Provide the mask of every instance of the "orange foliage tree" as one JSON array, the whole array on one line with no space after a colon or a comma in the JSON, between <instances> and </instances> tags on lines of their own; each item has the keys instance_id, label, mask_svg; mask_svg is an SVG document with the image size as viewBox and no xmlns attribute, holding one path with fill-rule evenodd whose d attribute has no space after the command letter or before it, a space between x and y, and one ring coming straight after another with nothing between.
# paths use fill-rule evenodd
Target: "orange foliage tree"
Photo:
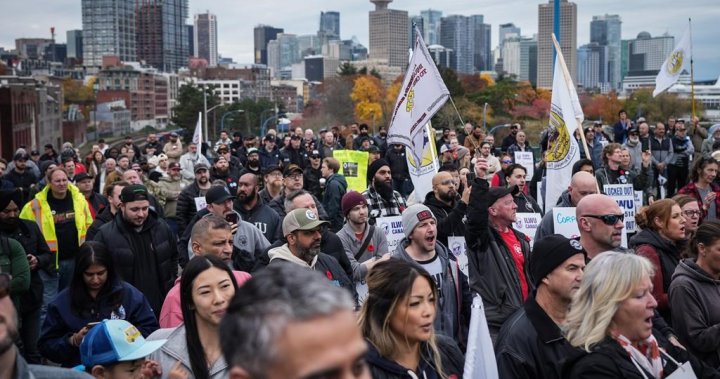
<instances>
[{"instance_id":1,"label":"orange foliage tree","mask_svg":"<svg viewBox=\"0 0 720 379\"><path fill-rule=\"evenodd\" d=\"M384 123L383 114L383 105L386 103L385 90L381 81L377 77L370 75L361 75L354 79L354 84L350 96L354 104L355 117L358 122L365 123L372 125L379 123Z\"/></svg>"}]
</instances>

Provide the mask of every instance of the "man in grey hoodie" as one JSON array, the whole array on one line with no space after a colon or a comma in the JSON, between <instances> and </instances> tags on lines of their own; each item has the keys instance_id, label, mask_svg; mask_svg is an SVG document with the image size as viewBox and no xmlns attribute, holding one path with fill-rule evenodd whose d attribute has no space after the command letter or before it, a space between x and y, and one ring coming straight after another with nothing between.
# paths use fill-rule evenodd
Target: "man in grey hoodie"
<instances>
[{"instance_id":1,"label":"man in grey hoodie","mask_svg":"<svg viewBox=\"0 0 720 379\"><path fill-rule=\"evenodd\" d=\"M434 279L438 288L437 315L434 324L436 332L455 339L461 347L466 344L470 317L470 307L472 300L467 278L460 269L456 258L443 244L437 241L437 219L429 208L422 204L416 204L407 208L402 215L402 221L405 237L398 245L392 257L417 264L427 271Z\"/></svg>"}]
</instances>

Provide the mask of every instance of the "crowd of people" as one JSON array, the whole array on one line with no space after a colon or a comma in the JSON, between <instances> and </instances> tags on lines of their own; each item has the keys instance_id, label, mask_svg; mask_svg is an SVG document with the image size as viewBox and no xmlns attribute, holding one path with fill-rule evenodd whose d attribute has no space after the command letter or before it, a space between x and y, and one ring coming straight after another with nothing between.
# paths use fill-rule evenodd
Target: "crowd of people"
<instances>
[{"instance_id":1,"label":"crowd of people","mask_svg":"<svg viewBox=\"0 0 720 379\"><path fill-rule=\"evenodd\" d=\"M556 234L551 203L541 206L548 132L533 149L521 124L513 124L501 142L473 124L437 132L438 170L427 195L414 191L404 145L388 144L384 127L372 136L367 125L354 123L315 131L297 128L283 135L273 130L261 137L221 131L219 141L198 146L175 133L150 134L142 141L129 137L110 147L101 139L85 157L68 142L58 150L47 144L43 154L20 146L10 162L0 159L0 379L32 377L161 378L315 378L326 377L393 378L462 378L466 351L477 336L469 335L473 294L481 295L500 378L662 378L691 373L700 378L720 378L720 294L720 237L718 168L720 129L710 134L697 123L674 119L650 129L643 118L633 124L622 111L612 129L594 124L576 133L582 154L556 206L575 207L576 239ZM605 184L631 184L648 202L634 216L640 230L621 247L625 214L613 198L602 193ZM336 150L367 151L367 188L350 188ZM514 226L517 212L538 213L542 219L534 236L526 236ZM395 215L402 221L402 239L393 242L378 221ZM528 151L540 158L530 167L516 157ZM465 240L465 252L456 249L456 240Z\"/></svg>"}]
</instances>

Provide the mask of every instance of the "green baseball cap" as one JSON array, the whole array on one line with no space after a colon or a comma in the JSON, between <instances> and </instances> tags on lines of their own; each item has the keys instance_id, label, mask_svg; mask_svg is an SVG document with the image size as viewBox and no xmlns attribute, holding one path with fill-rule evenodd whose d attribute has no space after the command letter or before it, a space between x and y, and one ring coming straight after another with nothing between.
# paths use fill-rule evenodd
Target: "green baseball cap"
<instances>
[{"instance_id":1,"label":"green baseball cap","mask_svg":"<svg viewBox=\"0 0 720 379\"><path fill-rule=\"evenodd\" d=\"M298 208L288 213L285 217L282 224L283 234L285 236L297 230L311 230L328 223L327 221L323 221L311 210L307 208Z\"/></svg>"}]
</instances>

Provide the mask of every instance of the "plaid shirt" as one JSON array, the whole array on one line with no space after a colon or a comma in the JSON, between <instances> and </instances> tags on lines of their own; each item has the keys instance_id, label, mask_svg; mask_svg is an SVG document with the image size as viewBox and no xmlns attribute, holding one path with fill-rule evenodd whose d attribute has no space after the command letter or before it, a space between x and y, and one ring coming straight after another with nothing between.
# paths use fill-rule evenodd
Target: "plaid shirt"
<instances>
[{"instance_id":1,"label":"plaid shirt","mask_svg":"<svg viewBox=\"0 0 720 379\"><path fill-rule=\"evenodd\" d=\"M370 215L378 215L375 217L395 216L399 216L407 207L406 201L400 193L396 191L393 191L393 196L390 202L385 201L375 189L371 186L361 194L367 199Z\"/></svg>"}]
</instances>

